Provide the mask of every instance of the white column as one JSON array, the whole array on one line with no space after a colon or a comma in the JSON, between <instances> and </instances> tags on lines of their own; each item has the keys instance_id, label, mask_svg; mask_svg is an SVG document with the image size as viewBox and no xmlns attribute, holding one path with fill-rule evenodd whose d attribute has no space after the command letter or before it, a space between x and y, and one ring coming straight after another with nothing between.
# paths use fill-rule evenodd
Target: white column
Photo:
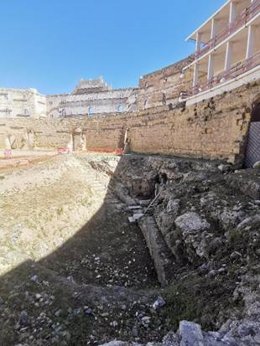
<instances>
[{"instance_id":1,"label":"white column","mask_svg":"<svg viewBox=\"0 0 260 346\"><path fill-rule=\"evenodd\" d=\"M193 87L194 87L196 86L198 82L199 68L199 64L196 62L194 65L193 81Z\"/></svg>"},{"instance_id":2,"label":"white column","mask_svg":"<svg viewBox=\"0 0 260 346\"><path fill-rule=\"evenodd\" d=\"M211 31L210 35L211 45L212 49L215 45L215 41L213 40L216 35L216 19L214 18L212 18L211 23Z\"/></svg>"},{"instance_id":3,"label":"white column","mask_svg":"<svg viewBox=\"0 0 260 346\"><path fill-rule=\"evenodd\" d=\"M233 1L231 0L229 10L229 23L232 23L236 17L237 13L237 4Z\"/></svg>"},{"instance_id":4,"label":"white column","mask_svg":"<svg viewBox=\"0 0 260 346\"><path fill-rule=\"evenodd\" d=\"M214 18L212 18L211 23L211 34L210 38L212 39L216 34L216 19Z\"/></svg>"},{"instance_id":5,"label":"white column","mask_svg":"<svg viewBox=\"0 0 260 346\"><path fill-rule=\"evenodd\" d=\"M255 38L254 31L254 26L250 25L248 28L247 43L246 55L246 59L247 59L253 56L254 52L254 36Z\"/></svg>"},{"instance_id":6,"label":"white column","mask_svg":"<svg viewBox=\"0 0 260 346\"><path fill-rule=\"evenodd\" d=\"M226 50L225 61L225 65L224 70L226 71L231 67L232 61L232 42L228 41L226 45Z\"/></svg>"},{"instance_id":7,"label":"white column","mask_svg":"<svg viewBox=\"0 0 260 346\"><path fill-rule=\"evenodd\" d=\"M208 58L208 64L207 79L209 80L213 77L214 71L214 59L213 54L210 54Z\"/></svg>"},{"instance_id":8,"label":"white column","mask_svg":"<svg viewBox=\"0 0 260 346\"><path fill-rule=\"evenodd\" d=\"M200 41L201 35L198 31L196 34L196 42L195 51L198 51L200 48L201 42Z\"/></svg>"}]
</instances>

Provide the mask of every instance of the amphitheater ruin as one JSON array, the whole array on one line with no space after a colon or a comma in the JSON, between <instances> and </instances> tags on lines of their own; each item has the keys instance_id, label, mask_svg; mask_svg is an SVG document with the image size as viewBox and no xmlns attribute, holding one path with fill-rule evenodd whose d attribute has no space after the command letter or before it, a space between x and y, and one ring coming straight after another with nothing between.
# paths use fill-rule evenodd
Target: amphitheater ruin
<instances>
[{"instance_id":1,"label":"amphitheater ruin","mask_svg":"<svg viewBox=\"0 0 260 346\"><path fill-rule=\"evenodd\" d=\"M98 345L121 346L141 345L168 346L260 346L260 64L260 0L229 0L186 39L195 41L195 53L183 60L141 77L135 88L113 89L101 77L94 80L81 80L70 94L43 95L34 89L0 89L0 317L0 344L4 346L59 345Z\"/></svg>"}]
</instances>

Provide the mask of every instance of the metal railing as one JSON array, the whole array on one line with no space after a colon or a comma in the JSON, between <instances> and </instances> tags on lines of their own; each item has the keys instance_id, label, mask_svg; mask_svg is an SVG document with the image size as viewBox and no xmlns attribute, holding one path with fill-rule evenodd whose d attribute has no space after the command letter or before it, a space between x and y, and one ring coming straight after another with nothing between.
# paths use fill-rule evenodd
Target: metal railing
<instances>
[{"instance_id":1,"label":"metal railing","mask_svg":"<svg viewBox=\"0 0 260 346\"><path fill-rule=\"evenodd\" d=\"M254 0L249 7L248 7L241 12L235 19L232 23L228 24L226 28L207 42L201 49L197 50L193 56L194 60L199 58L215 47L229 36L248 23L254 16L260 12L260 0Z\"/></svg>"},{"instance_id":2,"label":"metal railing","mask_svg":"<svg viewBox=\"0 0 260 346\"><path fill-rule=\"evenodd\" d=\"M211 89L220 84L233 79L241 75L259 65L260 65L260 52L259 52L247 59L234 65L229 69L226 71L224 71L217 75L213 77L204 84L198 84L191 89L192 90L186 91L181 93L180 98L185 99L188 97L195 95L207 90Z\"/></svg>"}]
</instances>

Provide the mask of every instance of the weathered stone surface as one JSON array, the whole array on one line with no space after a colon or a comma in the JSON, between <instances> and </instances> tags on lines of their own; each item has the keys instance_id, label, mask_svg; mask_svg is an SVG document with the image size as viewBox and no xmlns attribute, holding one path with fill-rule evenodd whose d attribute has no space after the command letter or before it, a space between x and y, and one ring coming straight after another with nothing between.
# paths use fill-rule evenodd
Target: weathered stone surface
<instances>
[{"instance_id":1,"label":"weathered stone surface","mask_svg":"<svg viewBox=\"0 0 260 346\"><path fill-rule=\"evenodd\" d=\"M103 344L100 346L128 346L133 345L133 344L126 342L114 340L115 341L112 341L108 343ZM137 346L137 344L135 345Z\"/></svg>"},{"instance_id":2,"label":"weathered stone surface","mask_svg":"<svg viewBox=\"0 0 260 346\"><path fill-rule=\"evenodd\" d=\"M139 222L139 226L141 229L144 236L152 258L153 258L157 273L159 282L164 286L168 284L169 280L172 276L172 271L173 257L165 242L161 233L157 227L153 217L147 216L142 218Z\"/></svg>"},{"instance_id":3,"label":"weathered stone surface","mask_svg":"<svg viewBox=\"0 0 260 346\"><path fill-rule=\"evenodd\" d=\"M210 228L210 224L204 219L200 217L197 213L193 212L188 212L178 217L175 221L175 223L177 227L182 233L184 238L188 237L189 235L196 234L199 232L202 232L209 229Z\"/></svg>"},{"instance_id":4,"label":"weathered stone surface","mask_svg":"<svg viewBox=\"0 0 260 346\"><path fill-rule=\"evenodd\" d=\"M180 346L203 346L203 335L201 329L201 328L198 324L186 321L181 321L179 331L181 338Z\"/></svg>"},{"instance_id":5,"label":"weathered stone surface","mask_svg":"<svg viewBox=\"0 0 260 346\"><path fill-rule=\"evenodd\" d=\"M165 346L179 346L180 344L180 336L177 334L173 332L169 332L163 339L162 345Z\"/></svg>"},{"instance_id":6,"label":"weathered stone surface","mask_svg":"<svg viewBox=\"0 0 260 346\"><path fill-rule=\"evenodd\" d=\"M7 136L12 135L19 148L23 147L23 142L29 129L34 135L34 148L47 148L51 149L66 146L72 141L77 144L82 139L87 150L109 152L119 148L123 149L125 132L128 128L130 148L131 152L162 154L227 160L240 163L243 158L245 141L250 119L251 100L260 92L259 80L248 88L244 86L224 95L217 96L213 99L215 107L209 109L207 101L201 102L194 106L183 108L176 107L169 111L169 106L163 106L121 114L115 113L110 113L105 116L101 115L92 117L76 118L55 119L33 119L29 118L9 119L5 118L1 121L0 148L5 148ZM84 139L74 133L74 129L81 129ZM205 118L205 109L209 110L209 115Z\"/></svg>"},{"instance_id":7,"label":"weathered stone surface","mask_svg":"<svg viewBox=\"0 0 260 346\"><path fill-rule=\"evenodd\" d=\"M199 257L205 257L207 253L207 245L211 239L211 235L207 232L210 228L210 224L204 218L200 217L197 213L193 212L188 212L178 217L175 221L176 229L181 233L181 238L185 244L187 248L187 252L191 260L194 254L190 250L190 248L193 248Z\"/></svg>"},{"instance_id":8,"label":"weathered stone surface","mask_svg":"<svg viewBox=\"0 0 260 346\"><path fill-rule=\"evenodd\" d=\"M178 214L180 206L180 200L178 199L170 199L167 204L166 209L167 210L164 209L160 212L157 214L156 212L156 222L162 233L165 235L168 233L174 224L174 220L175 220Z\"/></svg>"}]
</instances>

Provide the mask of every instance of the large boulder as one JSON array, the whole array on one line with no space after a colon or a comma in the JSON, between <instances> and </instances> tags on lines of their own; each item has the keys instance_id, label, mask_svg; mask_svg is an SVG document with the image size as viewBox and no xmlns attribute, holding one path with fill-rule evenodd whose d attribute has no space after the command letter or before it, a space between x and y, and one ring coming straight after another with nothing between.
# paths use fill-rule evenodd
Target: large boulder
<instances>
[{"instance_id":1,"label":"large boulder","mask_svg":"<svg viewBox=\"0 0 260 346\"><path fill-rule=\"evenodd\" d=\"M181 321L180 323L179 332L181 336L181 339L180 346L204 346L203 337L201 326L195 323L190 322L186 321Z\"/></svg>"},{"instance_id":2,"label":"large boulder","mask_svg":"<svg viewBox=\"0 0 260 346\"><path fill-rule=\"evenodd\" d=\"M208 222L195 212L188 212L176 218L175 222L176 226L180 229L182 233L184 238L186 238L190 236L190 235L197 234L204 231L209 229L210 228L210 224Z\"/></svg>"},{"instance_id":3,"label":"large boulder","mask_svg":"<svg viewBox=\"0 0 260 346\"><path fill-rule=\"evenodd\" d=\"M194 257L194 251L197 256L202 257L207 257L207 246L210 241L212 237L210 233L209 234L210 225L207 220L195 212L188 212L176 218L175 222L176 228L179 233L180 234L190 261L193 261Z\"/></svg>"}]
</instances>

